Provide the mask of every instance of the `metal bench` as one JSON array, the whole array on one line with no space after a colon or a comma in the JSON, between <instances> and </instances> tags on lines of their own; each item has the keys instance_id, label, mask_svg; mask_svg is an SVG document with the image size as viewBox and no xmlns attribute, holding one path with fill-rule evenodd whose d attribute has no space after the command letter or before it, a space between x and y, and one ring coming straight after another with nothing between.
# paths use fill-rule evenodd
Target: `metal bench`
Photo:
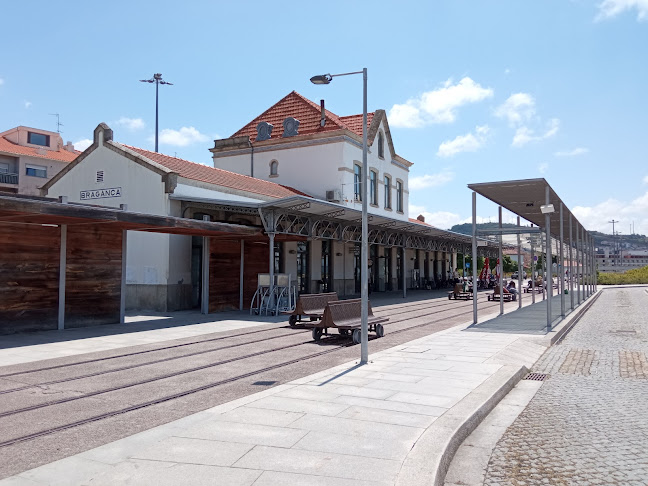
<instances>
[{"instance_id":1,"label":"metal bench","mask_svg":"<svg viewBox=\"0 0 648 486\"><path fill-rule=\"evenodd\" d=\"M294 311L290 313L289 324L292 327L296 327L297 323L301 323L303 317L308 317L312 321L318 320L322 318L325 309L328 303L338 301L338 297L336 292L330 292L332 293L311 294L307 294L299 296Z\"/></svg>"},{"instance_id":2,"label":"metal bench","mask_svg":"<svg viewBox=\"0 0 648 486\"><path fill-rule=\"evenodd\" d=\"M322 318L319 322L311 322L305 326L312 327L313 340L317 341L321 338L322 334L328 334L328 328L337 328L341 335L348 335L351 333L354 345L360 343L361 337L361 299L352 299L342 301L330 302L325 309ZM371 304L368 302L368 331L375 332L377 337L382 337L384 333L383 323L387 322L390 318L382 317L377 317L373 315Z\"/></svg>"}]
</instances>

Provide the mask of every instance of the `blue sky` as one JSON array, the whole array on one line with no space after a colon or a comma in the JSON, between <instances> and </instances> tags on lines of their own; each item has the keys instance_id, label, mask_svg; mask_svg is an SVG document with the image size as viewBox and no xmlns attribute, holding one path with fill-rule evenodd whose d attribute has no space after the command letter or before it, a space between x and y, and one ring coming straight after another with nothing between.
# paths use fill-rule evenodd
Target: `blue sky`
<instances>
[{"instance_id":1,"label":"blue sky","mask_svg":"<svg viewBox=\"0 0 648 486\"><path fill-rule=\"evenodd\" d=\"M154 87L137 81L158 72L175 85L160 87L161 152L208 164L213 138L225 138L294 89L315 101L325 97L328 108L341 116L362 112L360 77L338 78L329 86L313 86L308 80L314 74L369 69L369 109L386 109L397 153L415 163L410 174L411 217L423 212L429 222L445 228L470 217L470 182L545 177L587 228L611 233L610 219L621 220L616 228L627 234L633 221L637 232L648 234L648 62L648 0L440 1L419 2L331 1L323 2L282 2L150 1L94 3L33 1L29 9L17 1L3 6L4 49L0 64L0 131L19 125L56 129L54 113L60 113L64 138L82 146L99 122L108 122L120 142L151 149L154 126ZM486 220L496 217L495 207L480 199L479 215Z\"/></svg>"}]
</instances>

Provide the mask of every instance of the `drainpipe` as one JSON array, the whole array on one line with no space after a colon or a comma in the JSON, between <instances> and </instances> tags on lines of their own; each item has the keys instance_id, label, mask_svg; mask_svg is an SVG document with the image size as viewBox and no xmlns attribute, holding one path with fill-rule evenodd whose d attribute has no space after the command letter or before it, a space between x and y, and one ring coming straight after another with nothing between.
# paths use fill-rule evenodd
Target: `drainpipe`
<instances>
[{"instance_id":1,"label":"drainpipe","mask_svg":"<svg viewBox=\"0 0 648 486\"><path fill-rule=\"evenodd\" d=\"M248 141L249 146L251 149L251 157L250 176L253 177L254 177L254 148L251 141L249 139Z\"/></svg>"}]
</instances>

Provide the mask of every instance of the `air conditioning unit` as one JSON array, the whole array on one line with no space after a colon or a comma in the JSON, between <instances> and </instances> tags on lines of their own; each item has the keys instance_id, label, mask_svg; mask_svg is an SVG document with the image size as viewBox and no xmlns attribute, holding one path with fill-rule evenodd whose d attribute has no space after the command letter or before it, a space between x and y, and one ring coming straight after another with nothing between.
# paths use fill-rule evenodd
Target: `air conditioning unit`
<instances>
[{"instance_id":1,"label":"air conditioning unit","mask_svg":"<svg viewBox=\"0 0 648 486\"><path fill-rule=\"evenodd\" d=\"M342 201L342 196L340 190L336 189L332 190L327 190L326 193L326 200L329 202L334 202L338 203Z\"/></svg>"}]
</instances>

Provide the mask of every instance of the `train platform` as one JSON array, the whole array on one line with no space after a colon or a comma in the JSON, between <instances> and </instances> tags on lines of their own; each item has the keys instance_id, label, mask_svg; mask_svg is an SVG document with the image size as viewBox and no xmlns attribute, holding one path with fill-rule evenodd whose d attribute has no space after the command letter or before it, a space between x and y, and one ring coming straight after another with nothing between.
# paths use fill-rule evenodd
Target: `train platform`
<instances>
[{"instance_id":1,"label":"train platform","mask_svg":"<svg viewBox=\"0 0 648 486\"><path fill-rule=\"evenodd\" d=\"M243 397L60 460L31 469L0 481L0 485L77 484L151 484L306 485L441 484L453 455L463 440L489 412L525 375L550 344L552 337L510 332L467 332L468 321L447 329L377 352L370 354L370 363L362 366L352 361ZM486 321L496 316L492 313L481 318ZM560 325L568 326L574 314ZM507 311L517 310L517 306L508 306Z\"/></svg>"}]
</instances>

